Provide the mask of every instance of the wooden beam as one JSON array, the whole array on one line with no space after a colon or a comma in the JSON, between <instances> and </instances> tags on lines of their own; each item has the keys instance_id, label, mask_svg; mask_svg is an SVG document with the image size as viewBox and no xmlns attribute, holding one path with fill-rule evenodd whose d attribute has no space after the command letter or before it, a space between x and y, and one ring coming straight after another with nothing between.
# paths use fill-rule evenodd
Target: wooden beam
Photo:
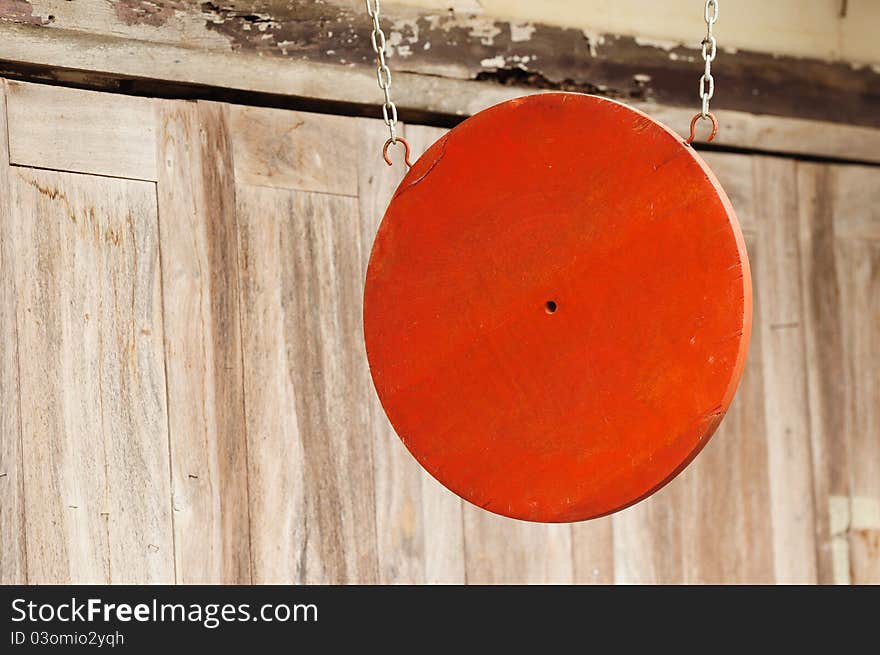
<instances>
[{"instance_id":1,"label":"wooden beam","mask_svg":"<svg viewBox=\"0 0 880 655\"><path fill-rule=\"evenodd\" d=\"M346 104L348 113L373 112L379 95L371 65L370 28L360 4L333 0L321 4L303 0L229 0L222 2L118 0L84 12L78 1L20 0L0 4L0 74L125 91L148 87L147 80L176 85L178 90L199 88L265 94L283 98ZM450 12L438 15L389 6L385 23L394 78L394 96L405 119L439 123L437 116L465 116L509 97L551 89L579 90L616 98L661 115L682 132L697 105L697 80L701 69L698 49L544 25L511 23L489 17ZM721 145L868 161L879 160L880 71L843 64L746 52L731 53L720 50L715 66L718 90L712 104L722 122Z\"/></svg>"}]
</instances>

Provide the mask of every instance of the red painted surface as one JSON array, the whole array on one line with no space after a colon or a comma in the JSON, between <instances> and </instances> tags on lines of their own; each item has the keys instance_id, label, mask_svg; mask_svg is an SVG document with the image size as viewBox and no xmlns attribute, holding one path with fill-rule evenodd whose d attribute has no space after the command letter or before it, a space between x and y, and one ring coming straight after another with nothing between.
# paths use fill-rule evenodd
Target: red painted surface
<instances>
[{"instance_id":1,"label":"red painted surface","mask_svg":"<svg viewBox=\"0 0 880 655\"><path fill-rule=\"evenodd\" d=\"M745 246L733 209L713 174L681 138L640 112L609 100L574 94L553 93L512 100L473 116L432 145L404 178L380 226L369 263L364 302L365 341L373 380L386 413L409 450L432 475L461 497L492 512L533 521L575 521L611 513L647 496L677 475L707 442L731 402L743 370L751 325L751 282Z\"/></svg>"}]
</instances>

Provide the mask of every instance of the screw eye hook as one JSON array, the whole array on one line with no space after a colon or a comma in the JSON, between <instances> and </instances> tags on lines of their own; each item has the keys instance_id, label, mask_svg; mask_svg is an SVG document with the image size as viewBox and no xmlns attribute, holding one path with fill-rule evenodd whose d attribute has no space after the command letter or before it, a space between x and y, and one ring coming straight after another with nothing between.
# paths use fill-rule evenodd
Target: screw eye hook
<instances>
[{"instance_id":1,"label":"screw eye hook","mask_svg":"<svg viewBox=\"0 0 880 655\"><path fill-rule=\"evenodd\" d=\"M405 155L404 157L405 163L408 168L412 167L411 156L411 151L409 143L403 137L398 137L394 138L389 138L385 143L383 149L383 157L388 166L392 166L393 164L388 151L390 146L399 143L403 144L405 151Z\"/></svg>"},{"instance_id":2,"label":"screw eye hook","mask_svg":"<svg viewBox=\"0 0 880 655\"><path fill-rule=\"evenodd\" d=\"M709 112L704 116L702 113L697 113L692 119L690 125L690 134L685 143L689 145L695 140L695 131L697 122L701 119L705 119L710 120L712 124L712 128L711 132L706 140L707 143L712 141L715 137L718 131L718 122L713 113Z\"/></svg>"}]
</instances>

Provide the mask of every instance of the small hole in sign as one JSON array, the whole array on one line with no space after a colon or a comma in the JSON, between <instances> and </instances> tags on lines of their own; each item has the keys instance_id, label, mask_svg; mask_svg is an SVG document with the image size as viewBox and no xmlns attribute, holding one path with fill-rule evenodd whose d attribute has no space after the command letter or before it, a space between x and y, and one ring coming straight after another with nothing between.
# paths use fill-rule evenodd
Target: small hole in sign
<instances>
[{"instance_id":1,"label":"small hole in sign","mask_svg":"<svg viewBox=\"0 0 880 655\"><path fill-rule=\"evenodd\" d=\"M548 300L545 304L545 309L548 314L554 314L557 310L557 303L552 300Z\"/></svg>"}]
</instances>

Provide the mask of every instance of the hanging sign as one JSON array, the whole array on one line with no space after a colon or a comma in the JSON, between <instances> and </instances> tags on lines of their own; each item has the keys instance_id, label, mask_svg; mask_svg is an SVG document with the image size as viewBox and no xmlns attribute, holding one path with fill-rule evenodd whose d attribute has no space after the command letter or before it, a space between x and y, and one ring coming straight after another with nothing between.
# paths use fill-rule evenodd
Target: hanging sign
<instances>
[{"instance_id":1,"label":"hanging sign","mask_svg":"<svg viewBox=\"0 0 880 655\"><path fill-rule=\"evenodd\" d=\"M710 169L678 135L641 112L608 99L571 93L549 93L511 100L469 118L430 147L404 177L381 223L370 260L364 296L364 329L370 369L382 405L403 443L427 471L459 496L487 510L518 519L551 522L584 520L619 510L656 491L680 472L705 445L731 403L743 370L751 326L751 282L744 241L731 204Z\"/></svg>"}]
</instances>

